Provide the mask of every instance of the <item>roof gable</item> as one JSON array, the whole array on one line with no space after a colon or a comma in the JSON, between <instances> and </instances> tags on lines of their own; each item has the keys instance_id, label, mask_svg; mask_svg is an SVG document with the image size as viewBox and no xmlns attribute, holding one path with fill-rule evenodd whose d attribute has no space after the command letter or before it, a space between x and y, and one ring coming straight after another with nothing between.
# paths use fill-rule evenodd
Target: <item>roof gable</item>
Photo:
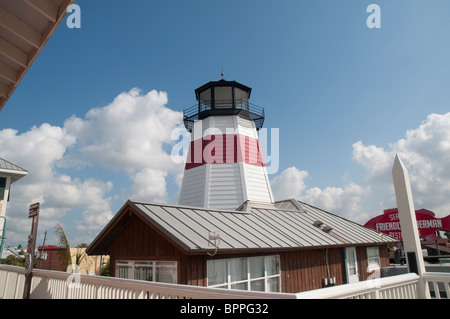
<instances>
[{"instance_id":1,"label":"roof gable","mask_svg":"<svg viewBox=\"0 0 450 319\"><path fill-rule=\"evenodd\" d=\"M11 183L12 183L27 175L28 172L24 169L15 164L12 163L4 159L0 158L0 173L5 173L11 176Z\"/></svg>"}]
</instances>

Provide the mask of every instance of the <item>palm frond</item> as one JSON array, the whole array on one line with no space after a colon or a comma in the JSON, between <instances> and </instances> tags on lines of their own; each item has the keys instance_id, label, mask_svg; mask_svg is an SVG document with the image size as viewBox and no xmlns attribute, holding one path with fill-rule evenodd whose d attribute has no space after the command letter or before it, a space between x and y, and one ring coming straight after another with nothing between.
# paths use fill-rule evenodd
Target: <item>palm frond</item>
<instances>
[{"instance_id":1,"label":"palm frond","mask_svg":"<svg viewBox=\"0 0 450 319\"><path fill-rule=\"evenodd\" d=\"M55 232L58 238L59 252L59 253L63 259L66 267L71 264L72 264L70 250L70 245L68 241L64 231L61 225L57 224L55 227Z\"/></svg>"}]
</instances>

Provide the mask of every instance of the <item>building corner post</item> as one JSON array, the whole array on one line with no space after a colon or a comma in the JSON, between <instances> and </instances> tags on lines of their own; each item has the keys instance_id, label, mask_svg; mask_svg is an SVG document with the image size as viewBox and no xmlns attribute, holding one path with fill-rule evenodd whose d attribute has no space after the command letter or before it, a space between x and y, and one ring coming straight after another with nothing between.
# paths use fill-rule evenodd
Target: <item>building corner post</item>
<instances>
[{"instance_id":1,"label":"building corner post","mask_svg":"<svg viewBox=\"0 0 450 319\"><path fill-rule=\"evenodd\" d=\"M407 258L408 271L417 273L420 277L418 284L418 297L422 299L429 299L430 295L429 290L423 276L425 272L425 266L422 252L413 199L408 171L397 154L395 158L392 173L396 198L400 223L401 225L403 244Z\"/></svg>"}]
</instances>

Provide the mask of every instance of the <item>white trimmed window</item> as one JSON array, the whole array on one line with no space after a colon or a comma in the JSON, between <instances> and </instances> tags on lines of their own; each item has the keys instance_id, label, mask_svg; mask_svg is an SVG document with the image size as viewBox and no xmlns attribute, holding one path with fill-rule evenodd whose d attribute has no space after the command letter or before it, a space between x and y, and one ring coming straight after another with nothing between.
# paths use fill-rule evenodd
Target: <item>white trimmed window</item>
<instances>
[{"instance_id":1,"label":"white trimmed window","mask_svg":"<svg viewBox=\"0 0 450 319\"><path fill-rule=\"evenodd\" d=\"M120 260L116 262L116 277L123 278L148 281L170 283L177 283L177 261L126 261Z\"/></svg>"},{"instance_id":2,"label":"white trimmed window","mask_svg":"<svg viewBox=\"0 0 450 319\"><path fill-rule=\"evenodd\" d=\"M212 287L230 289L258 291L273 292L280 292L280 262L279 255L265 256L208 260L207 263L207 286Z\"/></svg>"},{"instance_id":3,"label":"white trimmed window","mask_svg":"<svg viewBox=\"0 0 450 319\"><path fill-rule=\"evenodd\" d=\"M381 267L380 257L379 252L379 248L377 247L367 247L367 254L368 266L368 270L380 269Z\"/></svg>"}]
</instances>

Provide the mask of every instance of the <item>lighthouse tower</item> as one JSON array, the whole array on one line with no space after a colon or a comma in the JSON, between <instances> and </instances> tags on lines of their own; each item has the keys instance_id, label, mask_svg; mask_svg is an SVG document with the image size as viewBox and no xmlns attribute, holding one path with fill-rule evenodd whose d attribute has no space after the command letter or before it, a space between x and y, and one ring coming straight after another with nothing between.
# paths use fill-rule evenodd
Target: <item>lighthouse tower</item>
<instances>
[{"instance_id":1,"label":"lighthouse tower","mask_svg":"<svg viewBox=\"0 0 450 319\"><path fill-rule=\"evenodd\" d=\"M180 195L179 204L188 206L234 210L248 200L265 203L273 203L273 197L265 165L262 156L257 131L262 128L264 120L264 109L250 103L251 88L234 81L222 80L212 81L195 90L198 105L184 111L184 123L186 128L191 134L191 139Z\"/></svg>"}]
</instances>

